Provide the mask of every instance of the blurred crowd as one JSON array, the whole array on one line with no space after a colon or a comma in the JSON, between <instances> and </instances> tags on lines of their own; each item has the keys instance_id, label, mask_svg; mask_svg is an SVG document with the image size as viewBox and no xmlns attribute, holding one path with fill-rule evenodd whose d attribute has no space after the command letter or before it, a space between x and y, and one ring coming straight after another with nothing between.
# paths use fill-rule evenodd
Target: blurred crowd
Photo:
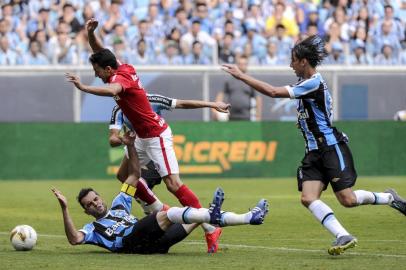
<instances>
[{"instance_id":1,"label":"blurred crowd","mask_svg":"<svg viewBox=\"0 0 406 270\"><path fill-rule=\"evenodd\" d=\"M6 65L87 64L90 50L84 25L87 20L93 17L99 21L98 34L106 47L111 48L122 62L134 64L181 65L195 64L206 65L222 63L235 63L235 59L242 55L247 57L250 65L288 65L290 61L290 50L296 41L315 34L324 37L329 54L324 64L355 65L406 65L406 46L405 35L406 13L406 0L243 0L97 0L48 1L44 0L12 0L1 1L0 22L0 64Z\"/></svg>"}]
</instances>

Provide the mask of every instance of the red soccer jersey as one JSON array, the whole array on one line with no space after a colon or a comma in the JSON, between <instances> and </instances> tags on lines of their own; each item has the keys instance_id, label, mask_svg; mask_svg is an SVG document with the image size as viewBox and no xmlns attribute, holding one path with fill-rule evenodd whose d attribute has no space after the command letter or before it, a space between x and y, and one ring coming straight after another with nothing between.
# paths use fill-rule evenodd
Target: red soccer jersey
<instances>
[{"instance_id":1,"label":"red soccer jersey","mask_svg":"<svg viewBox=\"0 0 406 270\"><path fill-rule=\"evenodd\" d=\"M141 84L134 67L127 64L123 64L118 67L115 74L109 78L109 83L118 83L121 85L123 90L117 95L113 97L116 101L116 102L122 110L124 114L130 121L137 134L141 138L146 138L157 137L168 127L164 119L162 118L153 111L147 97L144 89Z\"/></svg>"}]
</instances>

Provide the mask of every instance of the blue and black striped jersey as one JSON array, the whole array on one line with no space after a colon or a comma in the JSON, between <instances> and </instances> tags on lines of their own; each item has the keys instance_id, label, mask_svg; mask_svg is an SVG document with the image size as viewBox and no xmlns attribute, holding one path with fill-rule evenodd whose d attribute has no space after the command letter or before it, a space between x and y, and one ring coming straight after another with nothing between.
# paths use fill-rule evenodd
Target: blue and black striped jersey
<instances>
[{"instance_id":1,"label":"blue and black striped jersey","mask_svg":"<svg viewBox=\"0 0 406 270\"><path fill-rule=\"evenodd\" d=\"M84 233L84 244L90 244L102 247L114 252L120 251L123 246L123 238L131 233L135 224L138 222L137 218L131 215L132 197L122 192L120 192L113 201L111 207L105 216L91 223L86 224L80 231Z\"/></svg>"},{"instance_id":2,"label":"blue and black striped jersey","mask_svg":"<svg viewBox=\"0 0 406 270\"><path fill-rule=\"evenodd\" d=\"M162 116L162 111L167 110L171 110L176 107L176 99L169 98L161 95L153 94L147 94L148 99L154 112L161 116ZM124 114L118 105L115 105L112 112L109 129L116 129L121 130L124 125L130 130L134 130L130 122Z\"/></svg>"},{"instance_id":3,"label":"blue and black striped jersey","mask_svg":"<svg viewBox=\"0 0 406 270\"><path fill-rule=\"evenodd\" d=\"M308 79L299 81L297 84L288 86L287 87L290 97L297 100L298 125L301 130L306 143L306 149L309 151L319 149L320 147L334 145L341 141L347 141L347 137L332 126L333 115L332 98L329 92L327 85L319 72Z\"/></svg>"}]
</instances>

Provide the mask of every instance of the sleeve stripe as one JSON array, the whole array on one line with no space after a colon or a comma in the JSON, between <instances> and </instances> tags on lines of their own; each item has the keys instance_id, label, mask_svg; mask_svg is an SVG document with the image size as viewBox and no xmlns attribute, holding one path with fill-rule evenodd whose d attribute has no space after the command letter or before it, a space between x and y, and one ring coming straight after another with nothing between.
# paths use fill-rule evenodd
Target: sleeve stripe
<instances>
[{"instance_id":1,"label":"sleeve stripe","mask_svg":"<svg viewBox=\"0 0 406 270\"><path fill-rule=\"evenodd\" d=\"M284 87L287 89L287 90L291 99L295 99L295 95L293 91L293 88L290 86L288 85Z\"/></svg>"}]
</instances>

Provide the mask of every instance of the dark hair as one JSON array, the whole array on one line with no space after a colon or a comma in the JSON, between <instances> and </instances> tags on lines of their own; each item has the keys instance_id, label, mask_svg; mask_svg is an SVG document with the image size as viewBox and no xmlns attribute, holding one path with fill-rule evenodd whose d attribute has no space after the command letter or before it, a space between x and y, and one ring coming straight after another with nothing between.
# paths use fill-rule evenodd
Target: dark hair
<instances>
[{"instance_id":1,"label":"dark hair","mask_svg":"<svg viewBox=\"0 0 406 270\"><path fill-rule=\"evenodd\" d=\"M325 44L323 40L317 35L313 35L296 44L292 50L292 56L295 55L299 60L306 59L312 67L318 66L328 54L325 48Z\"/></svg>"},{"instance_id":2,"label":"dark hair","mask_svg":"<svg viewBox=\"0 0 406 270\"><path fill-rule=\"evenodd\" d=\"M80 204L83 208L85 208L81 201L87 194L88 196L88 193L93 191L94 193L98 195L98 194L94 189L90 188L82 188L79 193L77 197L77 199Z\"/></svg>"},{"instance_id":3,"label":"dark hair","mask_svg":"<svg viewBox=\"0 0 406 270\"><path fill-rule=\"evenodd\" d=\"M101 67L104 68L105 68L108 66L112 67L113 69L117 69L118 66L116 58L114 54L108 49L102 49L102 50L92 54L89 58L89 59L92 64L96 64Z\"/></svg>"}]
</instances>

